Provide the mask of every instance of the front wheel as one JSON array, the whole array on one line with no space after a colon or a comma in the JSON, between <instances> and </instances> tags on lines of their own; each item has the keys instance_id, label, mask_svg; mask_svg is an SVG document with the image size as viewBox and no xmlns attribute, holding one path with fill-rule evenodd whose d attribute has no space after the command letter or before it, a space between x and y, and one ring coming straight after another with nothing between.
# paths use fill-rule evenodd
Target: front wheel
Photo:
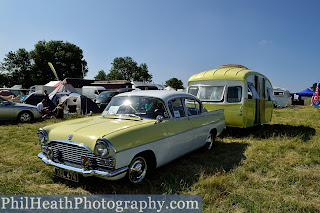
<instances>
[{"instance_id":1,"label":"front wheel","mask_svg":"<svg viewBox=\"0 0 320 213\"><path fill-rule=\"evenodd\" d=\"M145 177L147 173L147 162L145 158L141 156L138 156L134 158L130 164L128 174L129 181L133 183L140 183Z\"/></svg>"},{"instance_id":2,"label":"front wheel","mask_svg":"<svg viewBox=\"0 0 320 213\"><path fill-rule=\"evenodd\" d=\"M29 112L23 112L18 115L18 120L23 123L27 123L31 121L32 119L32 114Z\"/></svg>"}]
</instances>

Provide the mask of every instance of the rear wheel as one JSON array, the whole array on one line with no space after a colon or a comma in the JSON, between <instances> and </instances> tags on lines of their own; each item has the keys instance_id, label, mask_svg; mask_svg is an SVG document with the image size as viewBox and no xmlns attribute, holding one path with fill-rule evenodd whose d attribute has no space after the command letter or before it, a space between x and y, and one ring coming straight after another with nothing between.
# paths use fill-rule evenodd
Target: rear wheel
<instances>
[{"instance_id":1,"label":"rear wheel","mask_svg":"<svg viewBox=\"0 0 320 213\"><path fill-rule=\"evenodd\" d=\"M145 177L147 173L148 165L147 167L147 162L145 158L141 156L136 156L131 162L129 166L128 177L130 182L135 183L140 183Z\"/></svg>"},{"instance_id":2,"label":"rear wheel","mask_svg":"<svg viewBox=\"0 0 320 213\"><path fill-rule=\"evenodd\" d=\"M31 122L31 121L33 117L31 113L29 112L21 112L18 116L18 120L23 123L26 123Z\"/></svg>"},{"instance_id":3,"label":"rear wheel","mask_svg":"<svg viewBox=\"0 0 320 213\"><path fill-rule=\"evenodd\" d=\"M205 146L207 150L211 150L213 146L213 144L215 140L216 134L215 134L212 132L210 132L206 140L206 142Z\"/></svg>"}]
</instances>

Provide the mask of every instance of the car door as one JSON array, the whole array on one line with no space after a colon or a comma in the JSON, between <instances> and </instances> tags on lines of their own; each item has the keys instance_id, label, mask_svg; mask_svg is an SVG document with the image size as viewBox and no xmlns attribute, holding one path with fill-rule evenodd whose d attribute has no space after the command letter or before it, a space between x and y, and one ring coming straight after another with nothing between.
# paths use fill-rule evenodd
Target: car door
<instances>
[{"instance_id":1,"label":"car door","mask_svg":"<svg viewBox=\"0 0 320 213\"><path fill-rule=\"evenodd\" d=\"M169 119L165 122L167 129L169 139L168 142L168 158L173 159L178 157L192 150L193 148L193 128L191 122L186 114L184 103L184 98L177 98L169 101L168 104L169 110L172 116L172 119Z\"/></svg>"},{"instance_id":2,"label":"car door","mask_svg":"<svg viewBox=\"0 0 320 213\"><path fill-rule=\"evenodd\" d=\"M0 120L10 120L15 119L14 112L14 107L13 103L10 102L5 99L4 99L0 97Z\"/></svg>"},{"instance_id":3,"label":"car door","mask_svg":"<svg viewBox=\"0 0 320 213\"><path fill-rule=\"evenodd\" d=\"M201 103L198 100L189 98L188 99L184 99L187 112L188 119L191 124L193 129L194 139L190 148L195 149L205 145L207 137L208 137L209 129L209 123L208 121L207 123L207 118L203 115ZM213 120L209 122L211 122L215 121Z\"/></svg>"}]
</instances>

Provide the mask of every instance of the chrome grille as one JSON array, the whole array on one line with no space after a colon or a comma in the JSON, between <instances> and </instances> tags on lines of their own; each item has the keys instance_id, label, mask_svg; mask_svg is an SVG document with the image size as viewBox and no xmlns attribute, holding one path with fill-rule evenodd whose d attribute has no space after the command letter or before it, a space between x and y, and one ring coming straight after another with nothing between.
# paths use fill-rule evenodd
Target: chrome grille
<instances>
[{"instance_id":1,"label":"chrome grille","mask_svg":"<svg viewBox=\"0 0 320 213\"><path fill-rule=\"evenodd\" d=\"M100 158L95 155L94 153L83 147L79 145L75 144L64 143L62 142L53 141L49 143L48 148L51 148L53 152L53 161L57 163L60 163L65 165L72 166L78 168L82 168L81 161L81 156L84 156L88 158L89 162L89 169L95 169L102 168L100 169L106 168L106 166L100 162Z\"/></svg>"}]
</instances>

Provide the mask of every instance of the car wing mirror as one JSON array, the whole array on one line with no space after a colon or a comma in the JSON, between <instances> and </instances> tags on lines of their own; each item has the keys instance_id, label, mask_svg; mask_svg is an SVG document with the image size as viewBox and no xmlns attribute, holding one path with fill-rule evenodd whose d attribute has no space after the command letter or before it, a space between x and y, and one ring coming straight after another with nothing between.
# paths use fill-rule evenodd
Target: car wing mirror
<instances>
[{"instance_id":1,"label":"car wing mirror","mask_svg":"<svg viewBox=\"0 0 320 213\"><path fill-rule=\"evenodd\" d=\"M164 119L165 118L161 115L158 115L156 118L156 120L154 124L161 123Z\"/></svg>"}]
</instances>

